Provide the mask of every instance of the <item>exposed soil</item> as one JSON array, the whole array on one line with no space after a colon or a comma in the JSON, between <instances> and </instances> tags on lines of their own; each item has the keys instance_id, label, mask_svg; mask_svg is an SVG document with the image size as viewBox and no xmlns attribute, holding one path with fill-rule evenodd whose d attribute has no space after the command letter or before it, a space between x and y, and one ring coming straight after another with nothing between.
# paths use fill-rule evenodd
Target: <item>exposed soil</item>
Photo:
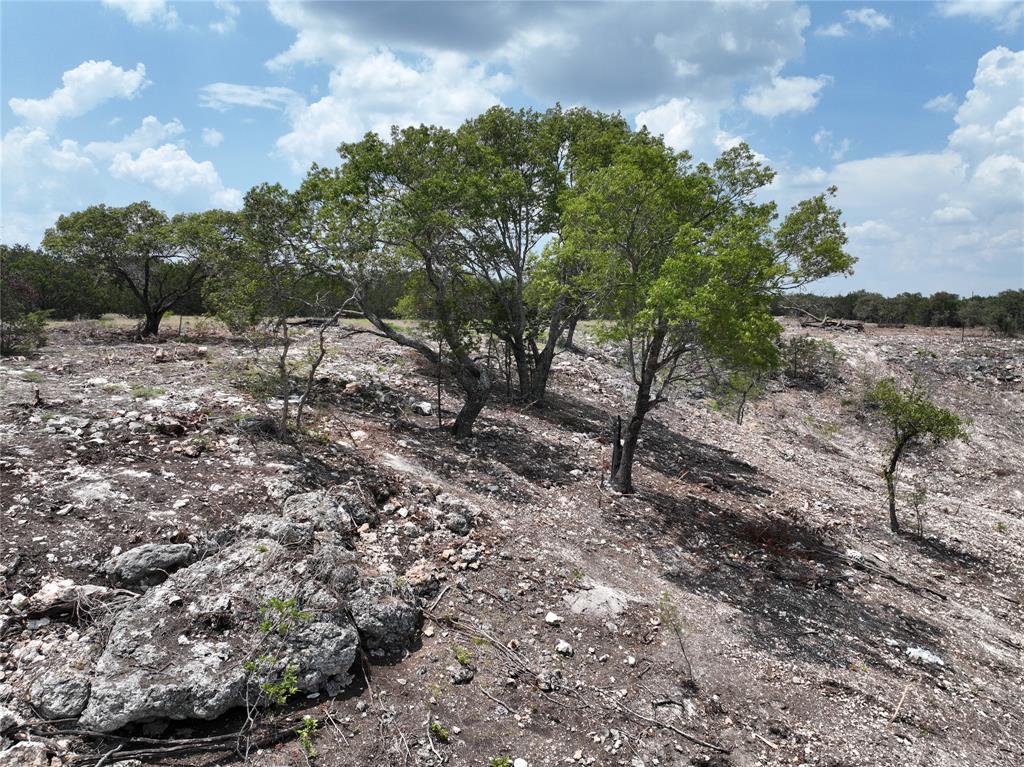
<instances>
[{"instance_id":1,"label":"exposed soil","mask_svg":"<svg viewBox=\"0 0 1024 767\"><path fill-rule=\"evenodd\" d=\"M603 353L559 355L549 404L535 408L496 399L483 413L474 438L458 442L411 406L437 400L436 379L416 356L365 334L338 343L325 363L308 434L289 445L251 427L263 410L236 380L252 351L222 336L140 345L115 328L82 322L57 328L37 358L4 361L0 459L0 704L16 708L29 684L81 637L102 628L79 615L26 623L9 605L15 593L30 595L52 576L103 585L102 563L115 551L142 543L191 541L252 511L274 512L291 493L347 483L379 505L383 523L358 537L359 566L367 573L403 574L422 592L427 615L420 649L395 664L368 666L366 676L340 697L303 699L270 714L275 726L294 730L306 714L319 719L315 763L326 765L437 764L488 765L502 755L537 765L918 765L932 767L1024 764L1024 397L1024 341L961 337L959 331L869 328L865 333L810 332L833 342L844 356L841 380L823 391L776 386L750 407L742 426L702 401L682 398L655 411L645 429L631 498L604 489L609 417L628 411L628 376ZM971 441L912 455L900 481L904 497L916 484L926 487L921 535L910 503L901 497L902 535L888 532L882 471L886 434L859 403L867 381L887 374L907 379L916 372L926 380L937 402L971 418ZM441 490L478 506L483 515L467 535L430 527L423 512L427 495ZM297 737L289 736L248 756L257 765L307 764ZM160 737L232 732L237 715L210 723L178 722ZM112 743L71 737L67 748L96 762ZM228 764L242 759L230 751L167 759L163 763ZM443 417L450 422L458 406L457 391L444 382Z\"/></svg>"}]
</instances>

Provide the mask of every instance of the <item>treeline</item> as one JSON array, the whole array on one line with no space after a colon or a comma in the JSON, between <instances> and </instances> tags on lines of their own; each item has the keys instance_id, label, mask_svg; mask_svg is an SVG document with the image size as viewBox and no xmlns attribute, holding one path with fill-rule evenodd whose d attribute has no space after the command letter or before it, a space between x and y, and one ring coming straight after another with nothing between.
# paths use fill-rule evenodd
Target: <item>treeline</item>
<instances>
[{"instance_id":1,"label":"treeline","mask_svg":"<svg viewBox=\"0 0 1024 767\"><path fill-rule=\"evenodd\" d=\"M806 311L816 316L888 324L965 328L984 327L999 335L1016 336L1024 332L1024 290L1005 290L994 296L984 297L979 296L963 297L947 292L936 292L930 296L904 292L892 297L886 297L877 293L861 290L842 295L826 296L804 293L776 297L773 308L776 315L800 315Z\"/></svg>"},{"instance_id":2,"label":"treeline","mask_svg":"<svg viewBox=\"0 0 1024 767\"><path fill-rule=\"evenodd\" d=\"M239 212L214 210L170 217L142 202L117 209L100 205L60 217L44 237L41 252L15 248L4 250L4 290L14 298L3 310L45 308L65 317L114 309L141 316L139 335L154 336L167 312L212 311L241 334L255 328L277 339L282 428L287 427L291 386L289 349L295 315L322 318L296 424L325 348L327 326L353 313L366 319L372 333L418 352L432 365L446 369L462 390L463 402L451 428L457 436L469 436L499 377L491 344L499 345L522 401L543 404L556 349L584 316L602 318L601 337L615 341L637 388L630 415L615 428L610 481L622 491L632 491L632 469L645 417L680 386L725 369L750 378L780 365L779 326L771 314L774 300L819 278L853 270L840 213L831 203L835 188L801 202L784 215L760 196L776 175L743 144L728 150L712 163L698 163L643 130L634 132L622 117L582 109L537 111L494 107L455 130L424 126L393 130L388 141L373 134L340 146L338 167L312 167L297 191L266 183L250 189ZM395 314L425 319L414 331L388 319Z\"/></svg>"}]
</instances>

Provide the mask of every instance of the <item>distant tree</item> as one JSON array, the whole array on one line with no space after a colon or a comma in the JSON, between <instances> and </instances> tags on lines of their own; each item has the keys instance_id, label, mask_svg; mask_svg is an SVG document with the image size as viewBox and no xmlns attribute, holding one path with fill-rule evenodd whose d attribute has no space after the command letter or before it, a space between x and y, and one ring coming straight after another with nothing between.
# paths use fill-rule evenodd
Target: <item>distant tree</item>
<instances>
[{"instance_id":1,"label":"distant tree","mask_svg":"<svg viewBox=\"0 0 1024 767\"><path fill-rule=\"evenodd\" d=\"M106 274L114 283L132 295L136 309L144 316L138 332L143 336L157 336L162 317L197 290L205 273L200 257L202 222L209 214L178 215L171 219L145 201L120 208L96 205L79 212L61 216L42 238L45 251L89 271Z\"/></svg>"},{"instance_id":2,"label":"distant tree","mask_svg":"<svg viewBox=\"0 0 1024 767\"><path fill-rule=\"evenodd\" d=\"M957 439L967 439L966 421L950 411L942 408L931 402L917 383L907 389L901 389L894 379L886 378L877 382L868 393L867 402L878 409L891 435L889 446L891 451L887 465L883 470L888 496L890 528L896 533L900 529L896 509L896 490L900 465L910 451L927 442L938 446Z\"/></svg>"},{"instance_id":3,"label":"distant tree","mask_svg":"<svg viewBox=\"0 0 1024 767\"><path fill-rule=\"evenodd\" d=\"M295 428L301 429L303 411L316 371L326 352L323 331L319 335L319 347L308 360L297 360L289 356L294 342L289 319L297 314L322 311L326 294L317 292L315 283L304 266L305 245L300 224L299 206L295 197L279 184L263 184L252 188L245 196L243 208L236 214L223 214L218 222L218 237L209 243L207 259L209 274L205 287L207 300L216 313L232 330L248 337L256 349L258 362L263 350L261 340L266 333L274 340L274 361L267 394L274 394L281 401L277 427L283 437L291 427L291 403L297 367L308 362L305 388L299 399L295 415ZM264 391L258 381L254 391Z\"/></svg>"},{"instance_id":4,"label":"distant tree","mask_svg":"<svg viewBox=\"0 0 1024 767\"><path fill-rule=\"evenodd\" d=\"M750 371L774 365L778 355L773 342L781 329L769 312L776 293L833 273L848 271L854 260L842 250L846 240L838 212L829 206L825 194L802 202L777 226L775 205L753 203L753 194L771 182L774 172L760 164L745 144L727 151L712 165L693 165L688 154L673 154L662 141L641 132L617 152L614 164L591 174L567 204L566 247L586 261L601 313L612 320L605 333L624 346L627 366L637 387L632 413L620 442L618 433L613 444L611 482L622 492L633 492L632 472L639 435L648 412L666 400L673 386L705 374L707 357Z\"/></svg>"}]
</instances>

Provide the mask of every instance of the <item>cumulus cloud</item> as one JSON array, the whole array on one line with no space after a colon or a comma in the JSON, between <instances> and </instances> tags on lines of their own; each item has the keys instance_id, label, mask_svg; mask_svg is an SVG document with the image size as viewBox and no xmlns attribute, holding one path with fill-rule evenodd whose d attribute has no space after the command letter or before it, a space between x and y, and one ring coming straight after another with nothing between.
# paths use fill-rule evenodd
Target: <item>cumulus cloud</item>
<instances>
[{"instance_id":1,"label":"cumulus cloud","mask_svg":"<svg viewBox=\"0 0 1024 767\"><path fill-rule=\"evenodd\" d=\"M1013 286L1007 282L1008 275L1017 275L1018 287L1024 253L1021 223L1024 219L1024 91L1024 53L998 47L979 58L972 86L956 110L946 148L938 152L894 155L841 162L827 174L827 183L839 186L839 203L849 224L850 250L861 259L858 274L889 273L896 290L908 288L925 291L954 288L968 280L976 290L994 292ZM794 180L784 179L793 195L797 192ZM835 283L834 289L850 289Z\"/></svg>"},{"instance_id":2,"label":"cumulus cloud","mask_svg":"<svg viewBox=\"0 0 1024 767\"><path fill-rule=\"evenodd\" d=\"M162 123L153 115L145 117L139 127L118 141L92 142L86 145L85 151L91 155L101 158L109 159L122 152L134 153L159 144L184 133L185 129L181 122L177 118L167 123Z\"/></svg>"},{"instance_id":3,"label":"cumulus cloud","mask_svg":"<svg viewBox=\"0 0 1024 767\"><path fill-rule=\"evenodd\" d=\"M822 89L831 82L832 78L824 75L813 78L801 76L785 77L774 75L769 83L752 89L742 99L742 105L755 114L772 118L783 114L805 112L814 108L820 99Z\"/></svg>"},{"instance_id":4,"label":"cumulus cloud","mask_svg":"<svg viewBox=\"0 0 1024 767\"><path fill-rule=\"evenodd\" d=\"M298 110L293 117L291 130L277 140L277 151L291 161L295 170L304 169L312 161L330 162L336 159L334 152L339 142L358 139L368 130L386 136L393 125L430 124L455 127L466 118L501 102L499 93L510 85L506 77L489 75L483 65L473 63L465 55L449 52L439 53L418 67L404 63L391 51L381 51L374 55L345 65L331 74L328 95Z\"/></svg>"},{"instance_id":5,"label":"cumulus cloud","mask_svg":"<svg viewBox=\"0 0 1024 767\"><path fill-rule=\"evenodd\" d=\"M891 20L883 14L872 8L859 8L844 11L844 16L849 23L859 24L870 30L875 31L891 28L892 24Z\"/></svg>"},{"instance_id":6,"label":"cumulus cloud","mask_svg":"<svg viewBox=\"0 0 1024 767\"><path fill-rule=\"evenodd\" d=\"M224 135L216 129L212 128L204 128L202 132L202 141L204 145L215 148L221 145L224 139Z\"/></svg>"},{"instance_id":7,"label":"cumulus cloud","mask_svg":"<svg viewBox=\"0 0 1024 767\"><path fill-rule=\"evenodd\" d=\"M62 85L44 99L11 98L8 103L13 113L29 124L52 128L61 119L83 115L106 101L117 98L128 99L134 98L147 84L145 67L141 62L132 70L125 70L108 60L102 61L88 60L62 75Z\"/></svg>"},{"instance_id":8,"label":"cumulus cloud","mask_svg":"<svg viewBox=\"0 0 1024 767\"><path fill-rule=\"evenodd\" d=\"M652 134L663 135L667 144L680 151L692 149L698 132L708 124L707 111L689 98L675 98L659 106L642 112L636 116L635 123L637 128L646 127Z\"/></svg>"},{"instance_id":9,"label":"cumulus cloud","mask_svg":"<svg viewBox=\"0 0 1024 767\"><path fill-rule=\"evenodd\" d=\"M134 157L129 152L122 152L114 157L110 167L110 174L115 178L134 181L149 185L170 195L180 197L198 192L205 193L211 204L219 207L236 208L240 206L242 197L239 191L225 186L211 161L197 162L184 148L171 144L165 144L155 148L146 148Z\"/></svg>"},{"instance_id":10,"label":"cumulus cloud","mask_svg":"<svg viewBox=\"0 0 1024 767\"><path fill-rule=\"evenodd\" d=\"M108 7L122 12L129 21L134 24L158 24L170 29L176 28L180 21L176 11L163 0L102 0L103 4Z\"/></svg>"},{"instance_id":11,"label":"cumulus cloud","mask_svg":"<svg viewBox=\"0 0 1024 767\"><path fill-rule=\"evenodd\" d=\"M828 37L839 38L847 36L847 29L840 23L836 22L826 26L817 28L814 31L814 35L822 37Z\"/></svg>"},{"instance_id":12,"label":"cumulus cloud","mask_svg":"<svg viewBox=\"0 0 1024 767\"><path fill-rule=\"evenodd\" d=\"M220 20L210 23L209 27L213 31L219 34L228 34L234 30L237 24L237 20L240 14L240 8L237 3L224 0L215 0L214 7L224 13Z\"/></svg>"},{"instance_id":13,"label":"cumulus cloud","mask_svg":"<svg viewBox=\"0 0 1024 767\"><path fill-rule=\"evenodd\" d=\"M84 154L78 143L72 140L56 140L40 127L14 127L0 139L0 165L3 169L0 179L0 188L4 203L0 210L0 234L4 243L38 243L43 231L65 210L56 209L55 205L79 206L92 195L99 174L91 158Z\"/></svg>"},{"instance_id":14,"label":"cumulus cloud","mask_svg":"<svg viewBox=\"0 0 1024 767\"><path fill-rule=\"evenodd\" d=\"M273 73L304 65L328 65L332 72L327 94L290 115L292 129L278 141L278 150L299 166L312 158L330 160L336 143L365 131L423 121L451 125L511 95L543 103L581 104L643 116L682 143L689 121L666 122L684 99L704 110L704 124L690 139L711 147L738 140L718 123L739 88L771 79L785 62L802 55L809 10L792 2L752 4L649 3L641 14L630 4L534 3L382 4L290 2L271 0L270 9L275 18L297 33L289 48L266 62Z\"/></svg>"},{"instance_id":15,"label":"cumulus cloud","mask_svg":"<svg viewBox=\"0 0 1024 767\"><path fill-rule=\"evenodd\" d=\"M835 38L846 37L849 33L849 27L856 26L861 26L872 32L889 29L893 26L891 19L873 8L847 9L843 14L846 24L836 22L826 26L815 29L815 35L823 37L831 37Z\"/></svg>"}]
</instances>

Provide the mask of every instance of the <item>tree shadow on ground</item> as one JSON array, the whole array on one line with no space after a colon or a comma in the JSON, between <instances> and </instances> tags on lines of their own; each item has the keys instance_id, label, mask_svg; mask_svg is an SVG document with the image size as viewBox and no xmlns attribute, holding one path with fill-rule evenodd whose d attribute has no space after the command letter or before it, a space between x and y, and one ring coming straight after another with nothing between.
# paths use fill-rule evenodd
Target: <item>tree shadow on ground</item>
<instances>
[{"instance_id":1,"label":"tree shadow on ground","mask_svg":"<svg viewBox=\"0 0 1024 767\"><path fill-rule=\"evenodd\" d=\"M727 603L741 613L750 644L778 658L848 668L864 663L886 669L907 645L935 647L944 633L938 626L896 606L909 598L919 602L926 598L880 578L867 584L868 576L853 569L822 533L799 521L776 518L762 520L691 496L681 499L660 491L643 492L643 497L654 508L642 513L667 569L665 577L687 591ZM871 588L879 584L899 592L887 601Z\"/></svg>"},{"instance_id":2,"label":"tree shadow on ground","mask_svg":"<svg viewBox=\"0 0 1024 767\"><path fill-rule=\"evenodd\" d=\"M655 417L648 416L644 424L636 461L653 471L675 477L689 477L692 481L747 495L770 495L771 491L754 483L751 479L759 474L757 468L738 459L729 451L688 438L670 429ZM612 413L575 398L559 394L550 394L545 406L532 409L531 414L535 417L571 431L610 442Z\"/></svg>"},{"instance_id":3,"label":"tree shadow on ground","mask_svg":"<svg viewBox=\"0 0 1024 767\"><path fill-rule=\"evenodd\" d=\"M955 567L960 571L972 572L981 569L987 569L989 562L987 558L979 556L943 540L914 532L904 531L899 535L902 539L911 544L923 555L928 557L935 562Z\"/></svg>"}]
</instances>

